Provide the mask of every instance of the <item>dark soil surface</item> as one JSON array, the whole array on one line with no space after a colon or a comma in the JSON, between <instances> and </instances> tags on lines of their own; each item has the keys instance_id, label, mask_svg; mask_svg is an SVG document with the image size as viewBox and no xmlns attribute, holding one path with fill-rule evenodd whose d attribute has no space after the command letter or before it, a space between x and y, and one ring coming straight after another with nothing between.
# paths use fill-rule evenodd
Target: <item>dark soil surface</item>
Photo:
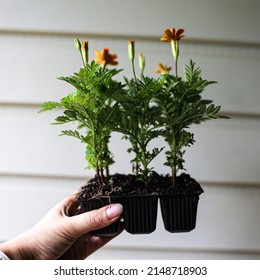
<instances>
[{"instance_id":1,"label":"dark soil surface","mask_svg":"<svg viewBox=\"0 0 260 280\"><path fill-rule=\"evenodd\" d=\"M146 185L139 177L134 175L116 174L112 175L106 180L106 184L100 186L100 185L96 177L87 182L81 189L78 198L80 200L88 200L92 198L97 198L101 196L116 196L139 195L147 194L154 195L159 195L182 194L201 194L203 190L198 182L187 174L183 173L176 178L176 183L173 188L172 182L172 178L168 175L160 175L154 172L150 176Z\"/></svg>"}]
</instances>

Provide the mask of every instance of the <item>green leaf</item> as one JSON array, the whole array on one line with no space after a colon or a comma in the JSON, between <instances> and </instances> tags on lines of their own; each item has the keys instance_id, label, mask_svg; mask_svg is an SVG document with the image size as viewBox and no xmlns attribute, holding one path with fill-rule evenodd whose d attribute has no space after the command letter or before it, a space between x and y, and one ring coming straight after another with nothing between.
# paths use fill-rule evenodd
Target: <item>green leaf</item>
<instances>
[{"instance_id":1,"label":"green leaf","mask_svg":"<svg viewBox=\"0 0 260 280\"><path fill-rule=\"evenodd\" d=\"M55 102L50 101L43 103L41 106L41 111L40 109L39 113L44 112L46 111L55 109L60 107L60 103L59 102Z\"/></svg>"},{"instance_id":2,"label":"green leaf","mask_svg":"<svg viewBox=\"0 0 260 280\"><path fill-rule=\"evenodd\" d=\"M65 116L59 116L54 120L57 122L52 124L64 124L71 121L71 119L69 117Z\"/></svg>"},{"instance_id":3,"label":"green leaf","mask_svg":"<svg viewBox=\"0 0 260 280\"><path fill-rule=\"evenodd\" d=\"M65 136L63 135L70 136L71 136L81 140L83 143L85 139L84 136L81 135L78 131L74 130L75 131L71 130L63 130L60 135L61 136Z\"/></svg>"}]
</instances>

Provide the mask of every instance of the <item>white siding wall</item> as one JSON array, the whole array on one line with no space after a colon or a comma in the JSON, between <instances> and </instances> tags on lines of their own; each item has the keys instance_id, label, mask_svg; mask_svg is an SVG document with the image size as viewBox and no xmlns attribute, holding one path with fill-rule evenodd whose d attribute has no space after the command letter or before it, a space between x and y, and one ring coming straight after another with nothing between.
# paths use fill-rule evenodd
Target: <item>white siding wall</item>
<instances>
[{"instance_id":1,"label":"white siding wall","mask_svg":"<svg viewBox=\"0 0 260 280\"><path fill-rule=\"evenodd\" d=\"M260 71L260 2L256 0L163 0L123 1L49 0L45 1L33 0L0 0L0 192L0 240L6 240L32 226L48 209L65 196L81 186L91 173L85 172L84 147L73 139L57 137L60 127L49 126L56 113L37 114L41 103L48 100L57 100L72 89L55 77L70 74L82 65L73 43L75 37L90 40L90 54L96 49L109 47L113 53L119 53L120 68L125 68L124 76L131 73L127 55L127 39L136 39L136 52L145 52L147 62L147 74L152 74L157 62L172 63L169 45L158 42L163 30L169 27L185 28L187 38L181 42L181 64L186 64L191 57L201 66L205 77L219 81L206 94L223 107L223 112L232 116L231 120L212 121L194 129L196 144L186 152L187 171L201 183L205 191L200 200L197 227L193 232L184 234L170 234L164 230L159 212L157 230L149 235L137 236L124 233L106 247L95 254L91 258L124 259L260 259L260 161L259 152L260 130L260 95L259 91ZM114 135L111 145L117 160L113 172L129 172L128 155L122 154L118 147L123 147L118 136ZM168 171L157 161L159 173Z\"/></svg>"}]
</instances>

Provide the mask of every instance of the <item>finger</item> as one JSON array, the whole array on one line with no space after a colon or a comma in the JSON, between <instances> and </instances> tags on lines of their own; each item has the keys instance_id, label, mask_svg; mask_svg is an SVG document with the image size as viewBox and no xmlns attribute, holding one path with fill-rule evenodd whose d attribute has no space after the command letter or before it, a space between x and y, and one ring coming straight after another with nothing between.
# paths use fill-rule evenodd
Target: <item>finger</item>
<instances>
[{"instance_id":1,"label":"finger","mask_svg":"<svg viewBox=\"0 0 260 280\"><path fill-rule=\"evenodd\" d=\"M91 231L99 229L107 226L119 219L123 212L123 208L121 204L111 204L96 210L94 210L70 217L66 217L66 221L64 225L66 227L67 231L72 237L77 238Z\"/></svg>"},{"instance_id":2,"label":"finger","mask_svg":"<svg viewBox=\"0 0 260 280\"><path fill-rule=\"evenodd\" d=\"M87 249L85 258L86 257L87 257L105 245L112 240L121 233L124 229L125 228L121 227L120 231L115 235L111 237L98 237L92 236L88 238L87 243Z\"/></svg>"},{"instance_id":3,"label":"finger","mask_svg":"<svg viewBox=\"0 0 260 280\"><path fill-rule=\"evenodd\" d=\"M71 208L74 208L74 205L78 205L77 196L78 198L78 192L73 192L75 193L72 193L66 197L54 206L49 212L56 212L57 214L61 214L64 216L69 216L74 214L72 213L71 212Z\"/></svg>"},{"instance_id":4,"label":"finger","mask_svg":"<svg viewBox=\"0 0 260 280\"><path fill-rule=\"evenodd\" d=\"M39 225L46 223L47 221L51 222L55 220L62 218L60 217L65 217L75 215L78 213L79 204L77 200L78 194L79 193L75 192L71 194L58 203L46 213L42 219L36 224Z\"/></svg>"}]
</instances>

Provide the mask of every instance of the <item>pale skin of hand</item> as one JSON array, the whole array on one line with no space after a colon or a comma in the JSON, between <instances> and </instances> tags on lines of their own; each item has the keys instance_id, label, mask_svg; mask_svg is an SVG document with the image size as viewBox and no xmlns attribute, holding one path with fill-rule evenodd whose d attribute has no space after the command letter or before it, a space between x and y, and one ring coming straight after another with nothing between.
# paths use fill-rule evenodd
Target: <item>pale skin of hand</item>
<instances>
[{"instance_id":1,"label":"pale skin of hand","mask_svg":"<svg viewBox=\"0 0 260 280\"><path fill-rule=\"evenodd\" d=\"M25 259L34 260L76 259L84 259L114 238L115 237L95 237L90 235L89 232L110 225L121 217L123 209L121 204L112 204L99 209L76 215L75 214L79 206L75 204L76 193L70 195L58 204L45 215L33 228L22 234L4 243L0 244L0 251L4 252L10 259L21 260Z\"/></svg>"}]
</instances>

